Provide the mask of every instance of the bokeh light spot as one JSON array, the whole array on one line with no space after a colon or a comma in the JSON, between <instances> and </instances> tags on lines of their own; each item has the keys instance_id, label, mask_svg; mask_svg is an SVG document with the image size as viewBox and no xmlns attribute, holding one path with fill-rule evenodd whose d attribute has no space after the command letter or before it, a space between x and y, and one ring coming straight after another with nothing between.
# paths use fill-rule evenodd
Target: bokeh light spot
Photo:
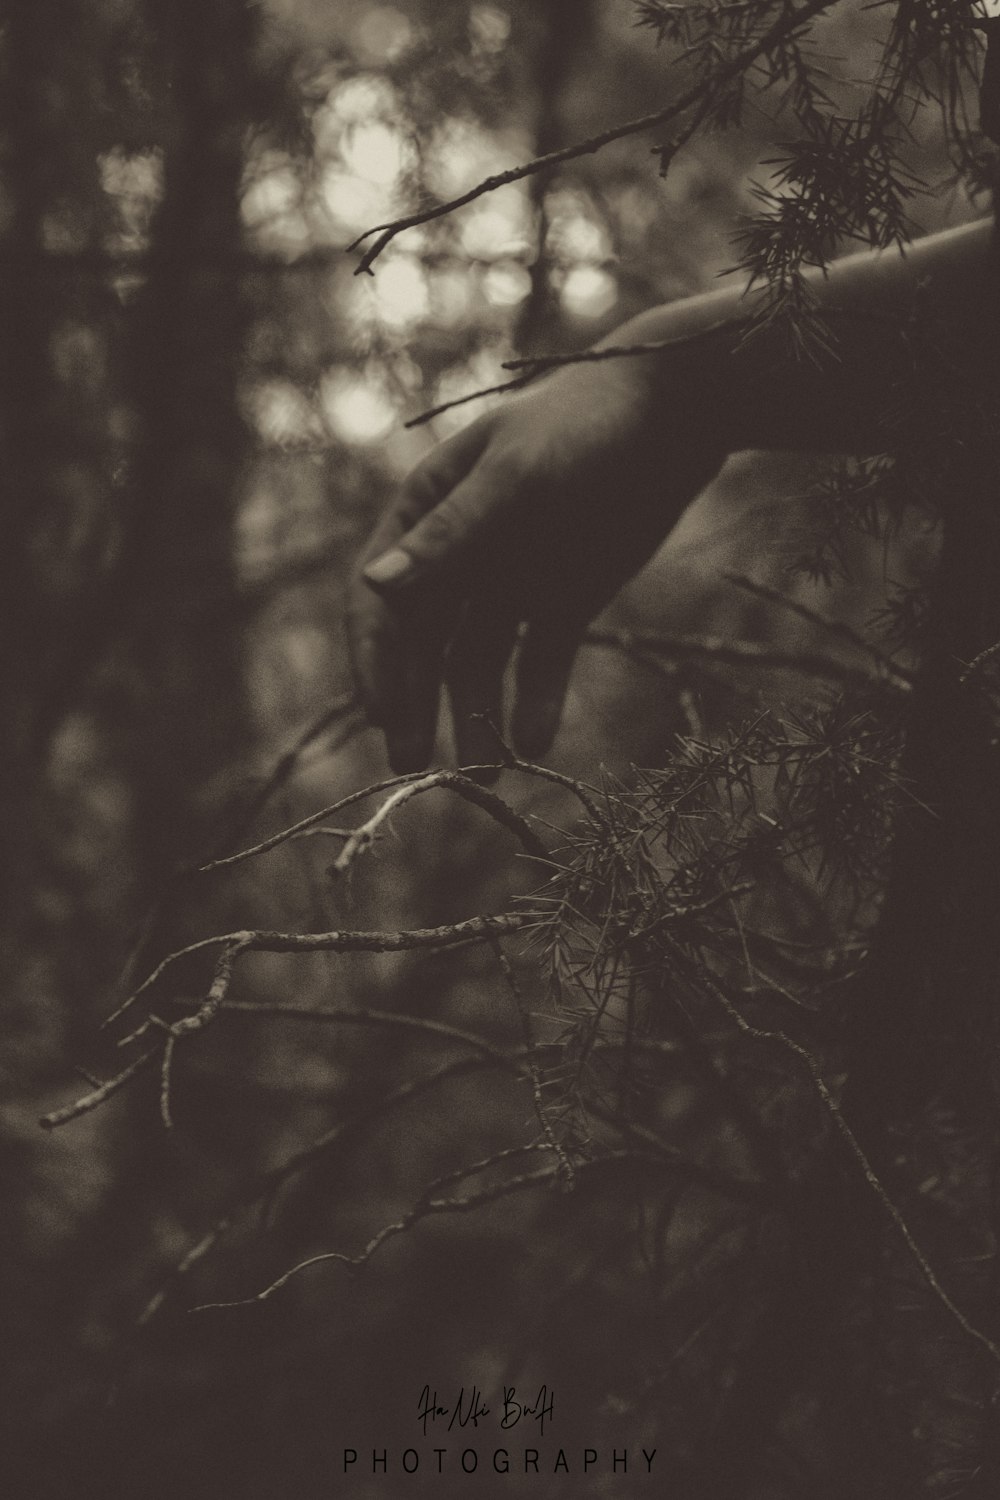
<instances>
[{"instance_id":1,"label":"bokeh light spot","mask_svg":"<svg viewBox=\"0 0 1000 1500\"><path fill-rule=\"evenodd\" d=\"M412 158L412 149L400 131L382 121L368 121L355 124L346 131L341 144L341 153L346 165L354 175L380 186L388 187L394 185L402 171Z\"/></svg>"},{"instance_id":2,"label":"bokeh light spot","mask_svg":"<svg viewBox=\"0 0 1000 1500\"><path fill-rule=\"evenodd\" d=\"M475 3L470 7L469 24L469 32L474 50L483 53L497 53L503 50L509 39L511 31L511 18L508 12L495 4L487 3Z\"/></svg>"},{"instance_id":3,"label":"bokeh light spot","mask_svg":"<svg viewBox=\"0 0 1000 1500\"><path fill-rule=\"evenodd\" d=\"M469 316L472 302L472 297L468 274L457 269L445 268L433 272L430 279L430 317L438 327L451 328L465 323Z\"/></svg>"},{"instance_id":4,"label":"bokeh light spot","mask_svg":"<svg viewBox=\"0 0 1000 1500\"><path fill-rule=\"evenodd\" d=\"M484 295L491 306L502 308L507 308L515 306L522 302L530 295L532 284L531 276L526 267L516 262L503 262L489 266L484 274L482 283Z\"/></svg>"},{"instance_id":5,"label":"bokeh light spot","mask_svg":"<svg viewBox=\"0 0 1000 1500\"><path fill-rule=\"evenodd\" d=\"M392 62L404 54L414 40L414 30L408 18L396 6L376 5L367 10L352 30L351 38L355 53L361 61L369 63Z\"/></svg>"},{"instance_id":6,"label":"bokeh light spot","mask_svg":"<svg viewBox=\"0 0 1000 1500\"><path fill-rule=\"evenodd\" d=\"M317 118L321 120L329 114L346 124L360 122L381 116L391 116L398 108L398 99L396 91L388 79L377 74L359 74L338 84L330 93L326 105L318 114Z\"/></svg>"},{"instance_id":7,"label":"bokeh light spot","mask_svg":"<svg viewBox=\"0 0 1000 1500\"><path fill-rule=\"evenodd\" d=\"M413 327L427 317L430 302L426 274L419 261L408 255L398 255L380 265L372 289L379 319L390 327L402 330Z\"/></svg>"},{"instance_id":8,"label":"bokeh light spot","mask_svg":"<svg viewBox=\"0 0 1000 1500\"><path fill-rule=\"evenodd\" d=\"M299 204L300 186L298 176L290 164L284 163L263 171L250 183L243 195L241 209L244 221L249 228L256 228L287 214Z\"/></svg>"},{"instance_id":9,"label":"bokeh light spot","mask_svg":"<svg viewBox=\"0 0 1000 1500\"><path fill-rule=\"evenodd\" d=\"M359 232L386 216L390 206L390 197L385 188L331 166L322 176L319 188L319 200L334 220L351 232Z\"/></svg>"},{"instance_id":10,"label":"bokeh light spot","mask_svg":"<svg viewBox=\"0 0 1000 1500\"><path fill-rule=\"evenodd\" d=\"M382 380L373 374L336 370L322 378L320 390L321 405L331 432L345 443L361 446L373 444L385 438L397 422L397 412Z\"/></svg>"},{"instance_id":11,"label":"bokeh light spot","mask_svg":"<svg viewBox=\"0 0 1000 1500\"><path fill-rule=\"evenodd\" d=\"M526 254L531 250L532 240L529 207L523 191L512 185L497 190L471 207L461 219L460 241L463 251L472 259L491 261L504 258L516 258Z\"/></svg>"},{"instance_id":12,"label":"bokeh light spot","mask_svg":"<svg viewBox=\"0 0 1000 1500\"><path fill-rule=\"evenodd\" d=\"M618 297L617 283L613 275L602 267L582 264L573 267L567 272L560 291L560 301L564 310L571 316L594 319L604 316L614 305Z\"/></svg>"},{"instance_id":13,"label":"bokeh light spot","mask_svg":"<svg viewBox=\"0 0 1000 1500\"><path fill-rule=\"evenodd\" d=\"M268 445L287 446L315 442L322 437L322 425L310 396L290 380L273 380L260 383L249 392L248 403L252 422L262 441Z\"/></svg>"}]
</instances>

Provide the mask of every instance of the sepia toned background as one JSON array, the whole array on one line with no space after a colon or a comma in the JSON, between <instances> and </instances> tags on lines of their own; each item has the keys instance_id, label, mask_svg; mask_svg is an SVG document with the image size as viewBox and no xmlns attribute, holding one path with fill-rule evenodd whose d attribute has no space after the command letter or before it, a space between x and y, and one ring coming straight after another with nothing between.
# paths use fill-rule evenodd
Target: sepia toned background
<instances>
[{"instance_id":1,"label":"sepia toned background","mask_svg":"<svg viewBox=\"0 0 1000 1500\"><path fill-rule=\"evenodd\" d=\"M666 1251L644 1224L649 1205L631 1173L568 1196L527 1190L394 1236L360 1272L328 1262L255 1307L189 1312L194 1305L251 1296L301 1259L331 1248L352 1254L408 1211L431 1181L537 1134L524 1082L432 1031L227 1015L176 1062L169 1132L150 1076L52 1133L37 1120L116 1071L115 1035L97 1029L118 998L168 951L219 930L429 927L500 909L534 878L507 835L465 804L434 793L404 811L345 880L329 874L337 844L318 836L196 879L176 872L254 841L390 773L353 697L340 616L351 561L394 485L431 445L484 407L474 402L407 430L424 409L501 382L511 356L583 348L640 308L711 286L734 262L731 235L788 124L760 109L739 130L698 139L660 177L654 132L501 189L396 239L366 278L347 243L427 198L449 198L515 163L659 106L679 84L629 0L57 0L10 6L0 33L0 454L5 522L0 587L2 1098L0 1117L3 1493L10 1496L238 1497L469 1493L464 1477L342 1475L341 1450L408 1447L422 1385L555 1391L554 1440L576 1451L712 1441L702 1383L674 1389L671 1369L719 1295L710 1275L670 1297L670 1262L719 1222L691 1201ZM642 635L745 640L856 664L860 649L726 579L735 570L862 629L928 567L937 533L914 522L885 547L856 540L850 570L820 579L788 569L809 546L805 496L816 475L800 458L735 459L582 652L553 764L586 778L662 760L677 733L709 736L776 685L729 662L620 649ZM472 1030L500 1049L514 1044L521 1022L487 955L255 956L240 973L242 1003L361 1007ZM913 125L914 232L929 231L982 211L951 173L932 108ZM866 75L883 18L861 5L839 7L822 36L844 82ZM507 778L502 788L518 809L567 828L573 799L561 789ZM530 1482L536 1495L655 1493L600 1471ZM753 1495L795 1494L807 1459L841 1444L849 1415L789 1458L785 1484ZM710 1107L678 1085L670 1107L701 1140L719 1129ZM339 1126L331 1145L293 1173L282 1165ZM824 1398L806 1380L800 1402L803 1431ZM179 984L189 1000L206 982L194 961ZM408 1096L404 1086L454 1062L445 1077ZM226 1224L179 1278L176 1270L221 1220Z\"/></svg>"}]
</instances>

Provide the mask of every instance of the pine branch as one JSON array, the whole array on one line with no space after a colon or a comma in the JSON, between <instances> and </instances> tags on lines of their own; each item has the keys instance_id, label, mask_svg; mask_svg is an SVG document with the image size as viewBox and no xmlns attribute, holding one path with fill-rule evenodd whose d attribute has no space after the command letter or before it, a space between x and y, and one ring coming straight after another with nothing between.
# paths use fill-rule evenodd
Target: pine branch
<instances>
[{"instance_id":1,"label":"pine branch","mask_svg":"<svg viewBox=\"0 0 1000 1500\"><path fill-rule=\"evenodd\" d=\"M613 142L674 121L716 94L747 71L765 54L839 0L808 0L798 8L787 8L764 33L730 60L719 65L710 77L699 81L672 103L655 112L623 123L580 142L542 155L520 166L489 176L467 192L447 201L370 229L346 248L350 253L375 234L376 240L362 255L354 274L371 273L374 262L400 233L445 216L498 188L546 171L565 162L594 154Z\"/></svg>"},{"instance_id":2,"label":"pine branch","mask_svg":"<svg viewBox=\"0 0 1000 1500\"><path fill-rule=\"evenodd\" d=\"M750 1023L704 966L692 959L668 939L667 946L677 967L717 1001L741 1035L756 1041L777 1045L794 1057L803 1065L826 1112L872 1193L893 1224L925 1281L939 1303L966 1335L984 1349L994 1362L1000 1366L1000 1345L975 1325L950 1296L898 1208L886 1190L851 1128L824 1077L818 1061L808 1049L782 1031L757 1027Z\"/></svg>"}]
</instances>

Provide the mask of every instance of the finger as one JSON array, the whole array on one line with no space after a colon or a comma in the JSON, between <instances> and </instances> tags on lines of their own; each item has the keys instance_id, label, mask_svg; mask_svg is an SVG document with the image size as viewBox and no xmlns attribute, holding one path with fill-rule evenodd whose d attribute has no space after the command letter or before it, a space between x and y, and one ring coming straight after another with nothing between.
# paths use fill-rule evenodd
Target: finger
<instances>
[{"instance_id":1,"label":"finger","mask_svg":"<svg viewBox=\"0 0 1000 1500\"><path fill-rule=\"evenodd\" d=\"M386 550L364 566L363 575L372 586L389 592L457 569L470 554L487 543L503 509L503 502L517 491L518 487L508 467L485 454L468 473Z\"/></svg>"},{"instance_id":2,"label":"finger","mask_svg":"<svg viewBox=\"0 0 1000 1500\"><path fill-rule=\"evenodd\" d=\"M349 586L347 600L348 647L356 683L371 722L385 731L392 767L400 773L425 766L433 748L446 644L454 633L463 603L453 592L436 587L411 590L398 597L381 598L358 577Z\"/></svg>"},{"instance_id":3,"label":"finger","mask_svg":"<svg viewBox=\"0 0 1000 1500\"><path fill-rule=\"evenodd\" d=\"M402 615L398 622L400 632L394 647L393 657L398 673L393 692L386 701L383 717L383 725L390 764L396 775L421 770L428 765L433 753L443 673L443 659L448 630L444 615L439 611L436 619L425 618L418 624L412 619Z\"/></svg>"},{"instance_id":4,"label":"finger","mask_svg":"<svg viewBox=\"0 0 1000 1500\"><path fill-rule=\"evenodd\" d=\"M455 623L446 601L432 598L408 599L403 603L375 601L375 609L363 597L354 606L348 640L355 678L370 721L385 732L390 763L398 774L424 768L433 750L446 643Z\"/></svg>"},{"instance_id":5,"label":"finger","mask_svg":"<svg viewBox=\"0 0 1000 1500\"><path fill-rule=\"evenodd\" d=\"M460 766L482 765L498 761L501 749L498 738L502 722L503 675L517 637L517 617L510 605L489 598L471 603L449 653L446 675L453 716L457 761ZM477 779L485 782L497 779L498 773L477 773Z\"/></svg>"},{"instance_id":6,"label":"finger","mask_svg":"<svg viewBox=\"0 0 1000 1500\"><path fill-rule=\"evenodd\" d=\"M404 671L403 646L407 634L401 630L399 612L367 585L359 574L348 582L345 604L345 620L348 649L355 682L370 721L376 726L384 727L393 704L399 704L403 690Z\"/></svg>"},{"instance_id":7,"label":"finger","mask_svg":"<svg viewBox=\"0 0 1000 1500\"><path fill-rule=\"evenodd\" d=\"M574 618L552 619L532 621L521 645L516 665L515 697L511 731L515 751L529 759L537 759L548 752L558 730L573 664L586 621Z\"/></svg>"},{"instance_id":8,"label":"finger","mask_svg":"<svg viewBox=\"0 0 1000 1500\"><path fill-rule=\"evenodd\" d=\"M362 572L356 572L347 587L346 620L349 652L355 679L371 722L384 728L391 717L396 737L402 736L407 703L419 704L420 680L429 682L435 674L430 671L432 646L442 647L442 632L436 629L425 644L428 655L423 673L410 658L417 654L403 647L413 645L412 633L421 631L421 620L410 618L407 629L401 630L399 616L366 581ZM475 422L430 453L406 479L380 519L362 553L362 564L387 551L468 472L488 438L486 424ZM424 743L429 712L421 706L417 714L421 724L415 738Z\"/></svg>"},{"instance_id":9,"label":"finger","mask_svg":"<svg viewBox=\"0 0 1000 1500\"><path fill-rule=\"evenodd\" d=\"M405 478L371 536L361 555L365 573L386 554L469 473L480 457L489 438L490 428L486 422L478 421L436 446ZM382 582L377 566L368 581L377 585Z\"/></svg>"}]
</instances>

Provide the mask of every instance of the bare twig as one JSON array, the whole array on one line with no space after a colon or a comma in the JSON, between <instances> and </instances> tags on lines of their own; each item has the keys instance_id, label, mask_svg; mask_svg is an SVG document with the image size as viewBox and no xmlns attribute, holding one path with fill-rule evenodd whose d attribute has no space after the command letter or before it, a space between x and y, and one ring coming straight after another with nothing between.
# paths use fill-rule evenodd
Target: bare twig
<instances>
[{"instance_id":1,"label":"bare twig","mask_svg":"<svg viewBox=\"0 0 1000 1500\"><path fill-rule=\"evenodd\" d=\"M356 1270L362 1268L388 1240L402 1234L422 1219L447 1212L469 1212L522 1190L556 1180L557 1169L549 1167L529 1172L469 1195L446 1198L424 1198L398 1220L381 1228L356 1256L337 1251L322 1252L299 1262L257 1294L247 1298L201 1304L189 1310L196 1312L252 1306L267 1300L281 1290L295 1277L316 1265L335 1262Z\"/></svg>"},{"instance_id":2,"label":"bare twig","mask_svg":"<svg viewBox=\"0 0 1000 1500\"><path fill-rule=\"evenodd\" d=\"M962 672L959 678L959 682L964 685L974 675L1000 654L1000 642L996 642L977 654Z\"/></svg>"},{"instance_id":3,"label":"bare twig","mask_svg":"<svg viewBox=\"0 0 1000 1500\"><path fill-rule=\"evenodd\" d=\"M208 995L194 1013L170 1024L153 1015L123 1041L123 1045L133 1043L155 1028L176 1040L202 1030L212 1021L226 998L236 959L245 952L300 953L333 952L399 952L423 949L443 950L489 940L533 926L540 920L536 912L530 911L477 916L458 923L431 928L396 931L333 930L328 932L296 933L262 930L233 932L204 939L168 955L134 993L114 1013L118 1016L174 964L191 954L211 946L223 946ZM93 1109L161 1055L161 1049L153 1048L106 1083L66 1107L44 1116L41 1122L47 1129L59 1126ZM169 1118L169 1104L163 1110L165 1120Z\"/></svg>"},{"instance_id":4,"label":"bare twig","mask_svg":"<svg viewBox=\"0 0 1000 1500\"><path fill-rule=\"evenodd\" d=\"M660 110L625 122L579 142L544 154L524 164L490 176L468 191L452 199L390 222L372 227L346 248L351 252L372 236L378 236L362 255L355 274L372 274L373 263L399 233L438 219L496 189L545 171L564 162L595 153L613 142L677 120L745 72L764 54L833 4L836 0L809 0L798 9L784 8L777 20L755 41Z\"/></svg>"},{"instance_id":5,"label":"bare twig","mask_svg":"<svg viewBox=\"0 0 1000 1500\"><path fill-rule=\"evenodd\" d=\"M305 750L325 733L340 724L340 733L331 749L338 749L365 725L355 692L351 691L335 699L307 724L239 810L235 822L228 827L218 841L206 868L213 868L215 860L238 839L243 837L267 804L293 774ZM191 864L175 872L149 910L122 969L119 985L124 988L135 973L148 944L174 897L203 867Z\"/></svg>"},{"instance_id":6,"label":"bare twig","mask_svg":"<svg viewBox=\"0 0 1000 1500\"><path fill-rule=\"evenodd\" d=\"M399 952L416 950L449 948L508 934L530 927L538 921L538 913L530 911L476 916L459 922L430 928L390 931L337 930L301 934L263 930L249 933L245 951L288 952Z\"/></svg>"},{"instance_id":7,"label":"bare twig","mask_svg":"<svg viewBox=\"0 0 1000 1500\"><path fill-rule=\"evenodd\" d=\"M461 396L439 403L424 411L404 423L405 429L409 430L422 426L449 411L488 396L507 393L524 388L534 380L543 371L533 371L505 382L482 388L478 388Z\"/></svg>"},{"instance_id":8,"label":"bare twig","mask_svg":"<svg viewBox=\"0 0 1000 1500\"><path fill-rule=\"evenodd\" d=\"M884 660L876 670L856 668L819 653L806 651L782 651L759 642L718 637L679 634L667 636L601 629L588 631L583 644L587 646L614 649L642 662L644 658L687 658L736 667L753 666L765 671L772 670L791 671L860 688L882 686L904 695L912 691L912 675Z\"/></svg>"},{"instance_id":9,"label":"bare twig","mask_svg":"<svg viewBox=\"0 0 1000 1500\"><path fill-rule=\"evenodd\" d=\"M513 999L520 1021L535 1114L546 1143L557 1158L561 1183L565 1191L571 1191L575 1185L575 1170L562 1144L554 1132L545 1104L541 1071L538 1065L535 1040L532 1033L531 1022L516 973L497 940L490 942L498 965Z\"/></svg>"},{"instance_id":10,"label":"bare twig","mask_svg":"<svg viewBox=\"0 0 1000 1500\"><path fill-rule=\"evenodd\" d=\"M688 333L663 340L621 345L607 345L574 351L566 351L516 358L502 363L502 369L529 372L533 375L540 375L559 367L584 363L598 363L613 359L641 356L663 352L669 349L706 341L719 332L731 329L734 325L734 319L726 318Z\"/></svg>"},{"instance_id":11,"label":"bare twig","mask_svg":"<svg viewBox=\"0 0 1000 1500\"><path fill-rule=\"evenodd\" d=\"M595 820L600 817L596 804L587 792L599 793L578 780L548 768L520 760L505 748L503 761L488 764L463 767L460 772L446 771L430 773L435 778L434 785L449 786L470 800L475 800L531 847L533 857L547 858L546 852L529 824L493 794L472 781L469 772L483 770L495 771L504 767L554 782L572 791ZM348 807L375 795L429 780L427 773L417 772L391 777L350 794L285 828L254 845L231 855L213 860L201 867L203 873L230 866L263 854L321 823Z\"/></svg>"},{"instance_id":12,"label":"bare twig","mask_svg":"<svg viewBox=\"0 0 1000 1500\"><path fill-rule=\"evenodd\" d=\"M240 810L237 825L227 831L226 841L229 846L248 829L281 787L285 785L295 770L305 750L339 722L348 721L343 725L345 732L337 741L337 749L359 729L365 727L356 693L350 691L337 698L307 724L285 752L278 758L253 795Z\"/></svg>"},{"instance_id":13,"label":"bare twig","mask_svg":"<svg viewBox=\"0 0 1000 1500\"><path fill-rule=\"evenodd\" d=\"M221 1004L220 1011L267 1019L285 1019L317 1024L326 1024L406 1030L472 1047L484 1056L504 1064L509 1060L509 1054L477 1034L433 1019L394 1012L345 1006L327 1007L308 1007L277 1003L246 1002L227 1000Z\"/></svg>"},{"instance_id":14,"label":"bare twig","mask_svg":"<svg viewBox=\"0 0 1000 1500\"><path fill-rule=\"evenodd\" d=\"M332 866L332 872L343 873L360 853L370 846L379 828L394 810L421 793L441 788L453 791L462 798L487 811L494 820L517 836L529 854L537 859L546 860L549 853L528 822L518 814L500 797L457 771L436 771L397 788L372 816L351 835Z\"/></svg>"},{"instance_id":15,"label":"bare twig","mask_svg":"<svg viewBox=\"0 0 1000 1500\"><path fill-rule=\"evenodd\" d=\"M411 1209L394 1222L383 1226L356 1256L337 1251L322 1252L298 1263L258 1293L250 1297L202 1304L190 1310L196 1312L252 1306L267 1300L285 1287L293 1278L314 1266L326 1263L339 1263L356 1270L366 1265L387 1241L405 1232L422 1220L439 1214L471 1212L519 1192L558 1180L559 1167L548 1167L518 1175L468 1194L442 1198L432 1197L438 1185L434 1184ZM612 1163L639 1161L662 1165L662 1158L633 1151L614 1152L581 1163L577 1171L588 1173ZM468 1170L441 1179L442 1184L468 1174Z\"/></svg>"},{"instance_id":16,"label":"bare twig","mask_svg":"<svg viewBox=\"0 0 1000 1500\"><path fill-rule=\"evenodd\" d=\"M354 834L356 830L349 828L344 828L327 825L322 825L306 829L290 835L289 842L308 839L314 837L320 838L327 837L337 838L343 840L350 839Z\"/></svg>"},{"instance_id":17,"label":"bare twig","mask_svg":"<svg viewBox=\"0 0 1000 1500\"><path fill-rule=\"evenodd\" d=\"M981 1346L1000 1365L1000 1345L972 1323L947 1292L895 1203L887 1192L827 1084L819 1063L809 1050L782 1031L757 1027L750 1023L705 967L667 938L665 944L678 968L715 999L741 1034L751 1039L780 1046L805 1066L814 1088L838 1134L859 1167L868 1186L894 1226L934 1296L965 1334Z\"/></svg>"},{"instance_id":18,"label":"bare twig","mask_svg":"<svg viewBox=\"0 0 1000 1500\"><path fill-rule=\"evenodd\" d=\"M172 1129L173 1124L170 1095L171 1085L171 1072L177 1037L171 1028L166 1035L161 1058L161 1075L160 1108L162 1123L167 1130Z\"/></svg>"},{"instance_id":19,"label":"bare twig","mask_svg":"<svg viewBox=\"0 0 1000 1500\"><path fill-rule=\"evenodd\" d=\"M480 1057L464 1058L444 1064L430 1073L408 1080L392 1092L335 1124L314 1141L297 1151L287 1160L256 1179L240 1195L236 1203L203 1235L194 1243L163 1284L149 1300L137 1320L137 1328L146 1325L162 1307L172 1287L209 1255L219 1241L235 1224L241 1214L272 1197L289 1179L338 1146L351 1131L382 1117L388 1110L417 1098L450 1079L493 1063L515 1073L520 1073L520 1064L516 1052L506 1056L497 1051Z\"/></svg>"},{"instance_id":20,"label":"bare twig","mask_svg":"<svg viewBox=\"0 0 1000 1500\"><path fill-rule=\"evenodd\" d=\"M200 873L207 873L221 868L225 868L266 853L304 831L314 827L337 813L370 797L423 779L425 772L416 772L387 778L352 793L283 829L254 845L229 855L212 859L200 867ZM473 767L465 769L497 769L495 765L488 767Z\"/></svg>"},{"instance_id":21,"label":"bare twig","mask_svg":"<svg viewBox=\"0 0 1000 1500\"><path fill-rule=\"evenodd\" d=\"M112 1078L71 1104L41 1117L40 1123L44 1129L54 1129L92 1110L105 1102L136 1076L156 1062L160 1049L152 1048L138 1057Z\"/></svg>"},{"instance_id":22,"label":"bare twig","mask_svg":"<svg viewBox=\"0 0 1000 1500\"><path fill-rule=\"evenodd\" d=\"M101 1029L106 1029L117 1020L140 999L143 994L153 987L166 970L182 959L211 947L224 946L239 938L246 937L246 933L231 933L198 940L165 956L142 982L101 1022ZM133 1034L124 1040L128 1042L136 1039L137 1033Z\"/></svg>"},{"instance_id":23,"label":"bare twig","mask_svg":"<svg viewBox=\"0 0 1000 1500\"><path fill-rule=\"evenodd\" d=\"M721 1170L692 1159L671 1142L665 1140L655 1131L632 1120L622 1118L619 1113L591 1101L588 1105L590 1112L620 1133L653 1149L665 1160L677 1166L686 1179L710 1188L727 1198L758 1204L763 1200L762 1186L751 1179L738 1178Z\"/></svg>"},{"instance_id":24,"label":"bare twig","mask_svg":"<svg viewBox=\"0 0 1000 1500\"><path fill-rule=\"evenodd\" d=\"M448 411L478 399L521 389L556 368L585 363L597 363L619 358L648 355L706 340L718 332L739 325L738 321L727 318L705 328L666 340L555 353L513 359L502 364L504 370L524 372L509 381L475 390L434 406L406 422L404 427L411 429L425 424Z\"/></svg>"},{"instance_id":25,"label":"bare twig","mask_svg":"<svg viewBox=\"0 0 1000 1500\"><path fill-rule=\"evenodd\" d=\"M873 662L879 680L895 684L902 681L913 687L913 674L901 667L844 622L831 620L821 613L775 589L737 573L728 572L724 575L728 582L758 598L781 607L863 653Z\"/></svg>"},{"instance_id":26,"label":"bare twig","mask_svg":"<svg viewBox=\"0 0 1000 1500\"><path fill-rule=\"evenodd\" d=\"M598 824L602 821L599 809L593 798L602 796L602 792L596 787L546 766L523 760L514 753L488 715L476 715L492 733L497 744L502 766L528 776L552 782L572 792L591 818Z\"/></svg>"}]
</instances>

